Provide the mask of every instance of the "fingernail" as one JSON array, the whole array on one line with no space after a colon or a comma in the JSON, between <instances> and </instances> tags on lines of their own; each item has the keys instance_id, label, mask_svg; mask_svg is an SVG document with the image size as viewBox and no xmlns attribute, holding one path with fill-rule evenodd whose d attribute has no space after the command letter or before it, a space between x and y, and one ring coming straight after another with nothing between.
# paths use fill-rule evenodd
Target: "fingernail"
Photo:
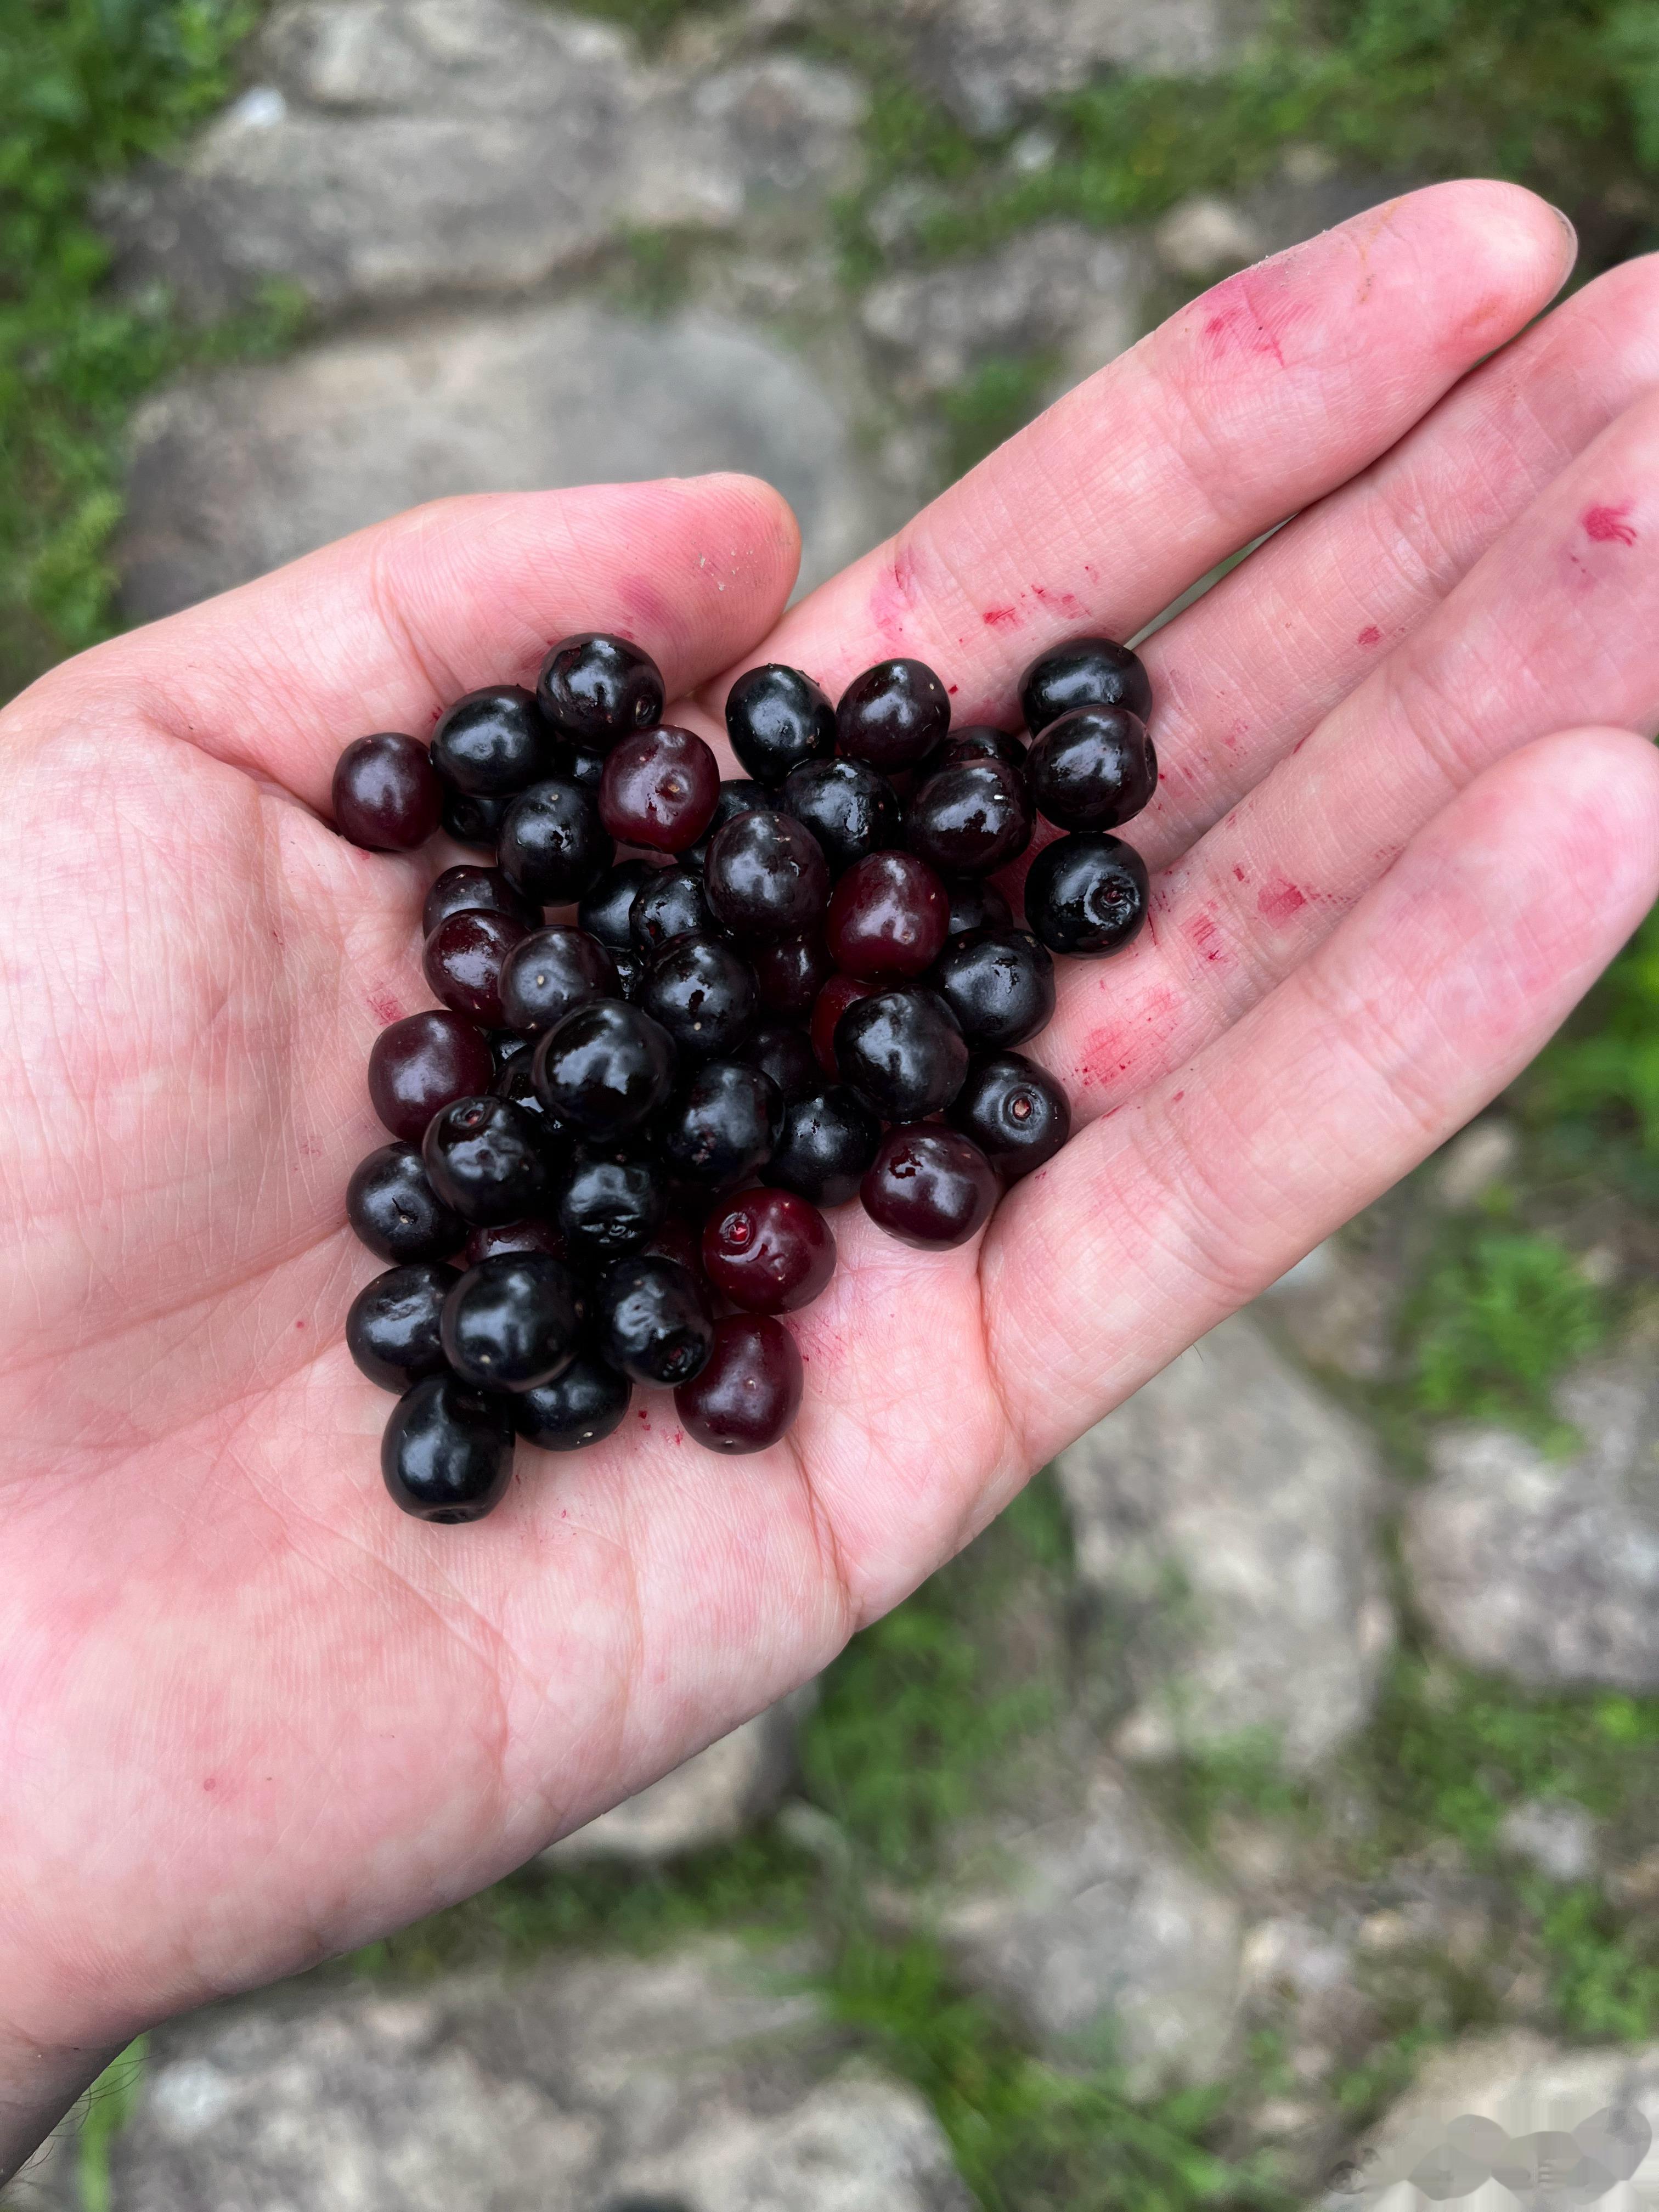
<instances>
[{"instance_id":1,"label":"fingernail","mask_svg":"<svg viewBox=\"0 0 1659 2212\"><path fill-rule=\"evenodd\" d=\"M1578 252L1578 235L1575 225L1562 210L1550 203L1553 213L1566 235L1569 246L1569 266L1577 262Z\"/></svg>"}]
</instances>

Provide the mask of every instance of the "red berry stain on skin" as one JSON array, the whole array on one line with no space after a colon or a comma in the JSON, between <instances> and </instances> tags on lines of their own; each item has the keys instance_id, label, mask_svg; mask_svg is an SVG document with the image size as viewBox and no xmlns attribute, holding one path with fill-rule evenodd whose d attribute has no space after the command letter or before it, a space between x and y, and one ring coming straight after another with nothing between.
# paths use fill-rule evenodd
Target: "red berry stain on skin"
<instances>
[{"instance_id":1,"label":"red berry stain on skin","mask_svg":"<svg viewBox=\"0 0 1659 2212\"><path fill-rule=\"evenodd\" d=\"M880 568L870 594L869 613L875 628L890 643L902 641L917 596L916 558L908 544L902 541L896 548L890 562Z\"/></svg>"},{"instance_id":2,"label":"red berry stain on skin","mask_svg":"<svg viewBox=\"0 0 1659 2212\"><path fill-rule=\"evenodd\" d=\"M984 611L982 619L987 627L1018 627L1022 619L1014 605L992 607Z\"/></svg>"},{"instance_id":3,"label":"red berry stain on skin","mask_svg":"<svg viewBox=\"0 0 1659 2212\"><path fill-rule=\"evenodd\" d=\"M1616 506L1605 505L1591 507L1583 516L1583 526L1590 541L1599 544L1614 543L1628 546L1637 543L1638 533L1628 520L1633 502L1627 501Z\"/></svg>"},{"instance_id":4,"label":"red berry stain on skin","mask_svg":"<svg viewBox=\"0 0 1659 2212\"><path fill-rule=\"evenodd\" d=\"M1241 866L1236 865L1233 871L1236 879L1242 884L1248 884L1249 879L1246 870Z\"/></svg>"},{"instance_id":5,"label":"red berry stain on skin","mask_svg":"<svg viewBox=\"0 0 1659 2212\"><path fill-rule=\"evenodd\" d=\"M1380 628L1375 625L1369 625L1358 633L1356 641L1360 648L1373 648L1382 641L1382 633Z\"/></svg>"},{"instance_id":6,"label":"red berry stain on skin","mask_svg":"<svg viewBox=\"0 0 1659 2212\"><path fill-rule=\"evenodd\" d=\"M1160 988L1150 991L1139 1013L1131 1020L1102 1029L1086 1042L1079 1061L1079 1075L1084 1085L1101 1087L1129 1073L1139 1058L1165 1044L1176 1030L1180 1021L1180 1002L1174 990Z\"/></svg>"},{"instance_id":7,"label":"red berry stain on skin","mask_svg":"<svg viewBox=\"0 0 1659 2212\"><path fill-rule=\"evenodd\" d=\"M210 1776L204 1778L202 1786L204 1791L210 1794L215 1791L217 1786L216 1778Z\"/></svg>"},{"instance_id":8,"label":"red berry stain on skin","mask_svg":"<svg viewBox=\"0 0 1659 2212\"><path fill-rule=\"evenodd\" d=\"M659 638L675 636L678 628L673 610L653 579L643 574L627 574L617 579L617 592L622 605L644 629ZM628 638L634 635L625 623L614 625L615 633ZM718 562L711 562L706 574L718 581Z\"/></svg>"},{"instance_id":9,"label":"red berry stain on skin","mask_svg":"<svg viewBox=\"0 0 1659 2212\"><path fill-rule=\"evenodd\" d=\"M1221 940L1213 906L1206 905L1188 926L1186 933L1195 951L1208 963L1224 957L1224 947Z\"/></svg>"},{"instance_id":10,"label":"red berry stain on skin","mask_svg":"<svg viewBox=\"0 0 1659 2212\"><path fill-rule=\"evenodd\" d=\"M382 990L371 993L368 1001L370 1010L382 1024L388 1024L401 1018L403 1011L398 1000L389 991Z\"/></svg>"},{"instance_id":11,"label":"red berry stain on skin","mask_svg":"<svg viewBox=\"0 0 1659 2212\"><path fill-rule=\"evenodd\" d=\"M1259 894L1257 904L1259 913L1263 919L1273 922L1287 922L1308 903L1306 894L1285 877L1276 873L1270 878Z\"/></svg>"},{"instance_id":12,"label":"red berry stain on skin","mask_svg":"<svg viewBox=\"0 0 1659 2212\"><path fill-rule=\"evenodd\" d=\"M306 1320L302 1317L296 1319L295 1325L296 1329L302 1329L307 1326Z\"/></svg>"},{"instance_id":13,"label":"red berry stain on skin","mask_svg":"<svg viewBox=\"0 0 1659 2212\"><path fill-rule=\"evenodd\" d=\"M1207 351L1213 359L1224 359L1239 354L1272 359L1280 369L1286 366L1282 341L1291 325L1313 312L1308 303L1289 297L1282 276L1261 270L1244 271L1214 288L1199 304Z\"/></svg>"},{"instance_id":14,"label":"red berry stain on skin","mask_svg":"<svg viewBox=\"0 0 1659 2212\"><path fill-rule=\"evenodd\" d=\"M953 696L957 696L959 687L954 684L947 686L947 695Z\"/></svg>"},{"instance_id":15,"label":"red berry stain on skin","mask_svg":"<svg viewBox=\"0 0 1659 2212\"><path fill-rule=\"evenodd\" d=\"M1068 617L1081 617L1085 611L1083 604L1075 592L1066 589L1053 590L1034 582L1030 587L1034 596L1046 606L1053 606ZM1085 567L1085 573L1093 573Z\"/></svg>"},{"instance_id":16,"label":"red berry stain on skin","mask_svg":"<svg viewBox=\"0 0 1659 2212\"><path fill-rule=\"evenodd\" d=\"M1173 1094L1170 1102L1172 1105L1180 1103L1185 1097L1184 1090L1180 1090Z\"/></svg>"}]
</instances>

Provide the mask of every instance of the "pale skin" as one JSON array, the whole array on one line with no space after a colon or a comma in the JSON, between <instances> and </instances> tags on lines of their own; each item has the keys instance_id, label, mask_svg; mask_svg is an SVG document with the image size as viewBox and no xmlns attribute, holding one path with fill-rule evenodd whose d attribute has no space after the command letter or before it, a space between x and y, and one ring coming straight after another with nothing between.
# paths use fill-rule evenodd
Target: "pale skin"
<instances>
[{"instance_id":1,"label":"pale skin","mask_svg":"<svg viewBox=\"0 0 1659 2212\"><path fill-rule=\"evenodd\" d=\"M785 616L797 538L776 495L740 477L449 502L406 516L54 671L3 715L3 1300L4 1569L0 1600L0 2177L20 2161L112 2048L170 2014L301 1969L478 1889L803 1680L987 1524L1040 1464L1447 1139L1525 1065L1641 920L1659 883L1659 270L1633 264L1528 328L1567 276L1571 241L1544 204L1510 187L1465 184L1400 200L1218 288L1066 399L886 544ZM333 758L362 730L428 731L445 701L484 681L530 680L549 640L590 626L627 630L661 661L681 720L710 731L732 673L778 657L837 687L873 659L913 653L957 684L957 719L1009 721L1017 672L1049 640L1091 629L1127 636L1222 557L1294 512L1296 521L1147 646L1165 781L1132 835L1155 872L1152 927L1121 959L1071 965L1040 1054L1073 1092L1079 1134L965 1249L918 1255L842 1210L837 1276L799 1324L807 1399L785 1443L737 1462L699 1451L653 1394L604 1447L557 1461L523 1449L508 1501L482 1525L437 1529L398 1515L380 1486L375 1445L391 1402L356 1373L341 1338L349 1299L379 1266L343 1226L349 1168L380 1140L362 1075L376 1030L420 1005L419 901L441 857L364 854L325 826Z\"/></svg>"}]
</instances>

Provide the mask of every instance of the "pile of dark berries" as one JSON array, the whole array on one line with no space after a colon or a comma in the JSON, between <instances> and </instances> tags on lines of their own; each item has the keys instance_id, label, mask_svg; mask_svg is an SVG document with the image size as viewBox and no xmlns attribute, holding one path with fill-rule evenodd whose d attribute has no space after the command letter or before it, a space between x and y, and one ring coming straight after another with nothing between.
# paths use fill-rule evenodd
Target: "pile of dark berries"
<instances>
[{"instance_id":1,"label":"pile of dark berries","mask_svg":"<svg viewBox=\"0 0 1659 2212\"><path fill-rule=\"evenodd\" d=\"M889 1234L924 1250L960 1245L983 1227L1002 1188L1052 1158L1069 1135L1069 1103L1054 1079L1019 1051L1054 1008L1053 954L1110 955L1134 938L1147 908L1146 866L1112 832L1146 805L1157 783L1146 673L1131 650L1103 638L1079 639L1041 655L1019 687L1025 738L988 727L951 728L946 690L927 665L895 659L859 675L836 704L806 674L776 664L749 670L730 691L726 728L746 777L723 782L708 745L662 720L664 683L650 657L617 636L572 636L547 654L536 692L509 685L469 693L442 715L429 742L385 732L349 744L333 776L335 823L358 846L406 851L440 830L485 857L439 874L424 902L424 975L441 1006L392 1023L372 1048L368 1091L392 1140L360 1163L347 1192L352 1228L390 1267L357 1296L346 1331L358 1367L398 1397L381 1450L386 1485L405 1511L439 1522L477 1519L504 1494L516 1435L556 1452L593 1443L623 1423L634 1387L671 1387L684 1428L712 1450L748 1453L775 1443L796 1416L804 1377L785 1316L817 1297L835 1270L836 1239L823 1212L855 1197ZM1065 833L1039 853L1024 879L1023 927L991 878L1026 853L1039 815Z\"/></svg>"}]
</instances>

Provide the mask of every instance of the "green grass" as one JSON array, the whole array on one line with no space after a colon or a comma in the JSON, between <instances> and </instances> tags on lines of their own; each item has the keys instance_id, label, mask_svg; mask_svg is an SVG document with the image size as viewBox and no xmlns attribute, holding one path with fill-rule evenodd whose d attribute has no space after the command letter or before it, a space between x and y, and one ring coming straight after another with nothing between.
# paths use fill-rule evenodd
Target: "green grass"
<instances>
[{"instance_id":1,"label":"green grass","mask_svg":"<svg viewBox=\"0 0 1659 2212\"><path fill-rule=\"evenodd\" d=\"M1452 1247L1434 1261L1408 1311L1414 1389L1419 1406L1429 1414L1512 1423L1565 1449L1573 1439L1554 1416L1551 1394L1556 1380L1602 1343L1608 1326L1603 1296L1583 1275L1572 1255L1553 1238L1513 1228L1486 1226L1471 1234L1456 1223L1448 1228Z\"/></svg>"},{"instance_id":2,"label":"green grass","mask_svg":"<svg viewBox=\"0 0 1659 2212\"><path fill-rule=\"evenodd\" d=\"M143 2075L148 2039L141 2036L104 2069L88 2094L76 2143L76 2184L82 2212L112 2212L110 2159L112 2144L135 2109Z\"/></svg>"}]
</instances>

